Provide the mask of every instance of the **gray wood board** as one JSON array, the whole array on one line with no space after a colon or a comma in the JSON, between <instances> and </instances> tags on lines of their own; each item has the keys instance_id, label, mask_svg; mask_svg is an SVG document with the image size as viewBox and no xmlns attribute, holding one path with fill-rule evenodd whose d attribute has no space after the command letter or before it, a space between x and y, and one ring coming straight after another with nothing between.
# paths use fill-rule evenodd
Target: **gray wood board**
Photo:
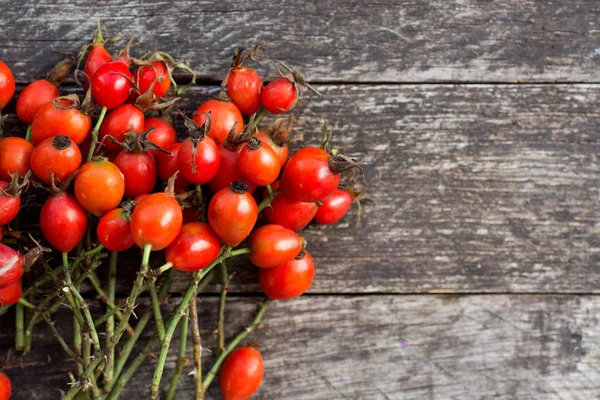
<instances>
[{"instance_id":1,"label":"gray wood board","mask_svg":"<svg viewBox=\"0 0 600 400\"><path fill-rule=\"evenodd\" d=\"M261 346L265 361L266 377L255 399L442 399L446 400L505 399L598 399L600 375L600 298L593 296L513 295L447 296L421 296L306 296L297 300L274 304L264 317L264 327L248 340ZM44 361L48 352L53 357L50 365L9 370L15 389L14 399L50 400L59 398L58 389L64 389L68 371L73 367L44 326L36 331L33 351L23 361ZM232 336L250 320L260 298L232 298L229 302L227 317L228 335ZM217 299L204 297L200 304L204 346L214 350L214 323ZM154 370L155 359L143 365L122 398L144 398ZM178 398L190 398L194 383L189 366L184 372ZM0 328L0 346L5 349L12 343L11 327L3 324ZM176 346L173 346L163 382L168 382L176 360ZM59 329L66 332L70 329L71 320L64 311L58 320ZM212 355L207 350L204 365L212 365ZM220 399L216 387L210 392L209 399Z\"/></svg>"},{"instance_id":2,"label":"gray wood board","mask_svg":"<svg viewBox=\"0 0 600 400\"><path fill-rule=\"evenodd\" d=\"M358 233L355 237L356 207L336 226L309 226L304 234L317 263L317 276L312 289L313 293L366 292L403 293L435 291L482 292L595 292L600 285L599 198L600 178L598 172L600 85L433 85L321 85L322 98L304 97L298 106L299 124L294 137L310 145L320 143L322 118L329 118L335 129L333 145L366 163L366 190L376 203L366 205ZM255 269L243 262L232 290L244 292L257 290ZM216 87L199 87L184 94L182 106L190 111L216 91ZM127 263L137 265L139 256L135 250ZM9 121L9 129L25 131ZM178 292L185 283L181 281L174 286Z\"/></svg>"},{"instance_id":3,"label":"gray wood board","mask_svg":"<svg viewBox=\"0 0 600 400\"><path fill-rule=\"evenodd\" d=\"M0 59L12 66L20 83L43 77L54 63L62 57L53 50L74 52L94 37L96 23L92 15L100 18L110 35L129 34L139 36L134 54L160 49L169 51L179 58L187 59L203 79L220 80L234 48L263 44L268 48L270 56L284 60L306 72L311 80L322 82L416 82L431 81L508 82L529 80L599 82L600 52L599 3L594 0L576 0L568 2L542 2L533 0L467 1L424 0L326 1L230 1L226 2L186 1L171 2L118 0L100 4L87 0L63 1L3 1L3 14L0 23L4 44L0 50ZM108 46L113 52L123 45Z\"/></svg>"}]
</instances>

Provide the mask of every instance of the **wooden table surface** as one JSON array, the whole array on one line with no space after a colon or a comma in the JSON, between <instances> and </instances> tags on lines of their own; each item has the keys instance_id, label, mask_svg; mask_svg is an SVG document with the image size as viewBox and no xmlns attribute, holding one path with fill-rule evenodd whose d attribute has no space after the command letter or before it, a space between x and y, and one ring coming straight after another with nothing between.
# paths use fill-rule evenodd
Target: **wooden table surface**
<instances>
[{"instance_id":1,"label":"wooden table surface","mask_svg":"<svg viewBox=\"0 0 600 400\"><path fill-rule=\"evenodd\" d=\"M185 95L182 106L190 110L214 93L235 47L264 44L270 56L284 60L305 72L324 97L305 94L298 106L300 122L296 134L309 143L318 143L322 118L327 117L335 129L334 146L366 163L366 185L376 204L366 205L358 235L353 234L356 209L335 227L309 226L306 237L317 264L317 277L309 293L297 300L276 303L266 316L263 328L251 339L263 348L267 375L256 399L545 399L584 400L600 398L600 239L600 43L600 4L597 0L541 1L532 0L280 1L112 1L101 3L86 0L26 1L2 2L0 59L11 66L21 86L44 75L61 56L53 50L76 50L94 34L96 14L111 34L128 33L138 36L135 53L164 48L178 57L188 59L201 78L199 85ZM45 329L36 330L35 350L26 360L53 358L49 365L10 370L15 386L14 399L59 399L71 365ZM247 322L261 298L254 271L247 263L239 264L227 311L231 336ZM201 298L202 326L207 343L213 343L217 285ZM145 399L155 360L144 366L124 398ZM0 351L5 352L13 342L10 317L0 318ZM178 398L186 400L193 387L193 378L185 375ZM174 290L172 305L186 284L182 276ZM167 365L170 376L176 355L172 354ZM217 390L209 398L220 398Z\"/></svg>"}]
</instances>

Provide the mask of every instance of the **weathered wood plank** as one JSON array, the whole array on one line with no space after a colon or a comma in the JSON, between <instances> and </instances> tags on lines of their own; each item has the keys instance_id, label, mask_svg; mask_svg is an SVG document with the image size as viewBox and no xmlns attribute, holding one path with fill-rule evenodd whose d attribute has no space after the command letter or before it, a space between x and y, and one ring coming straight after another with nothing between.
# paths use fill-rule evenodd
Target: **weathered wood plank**
<instances>
[{"instance_id":1,"label":"weathered wood plank","mask_svg":"<svg viewBox=\"0 0 600 400\"><path fill-rule=\"evenodd\" d=\"M408 85L348 86L320 85L324 98L305 97L298 106L300 120L296 134L310 144L319 143L321 118L327 117L336 128L333 144L349 154L366 162L367 191L377 203L365 207L358 236L354 235L355 208L337 227L309 226L305 234L317 263L317 278L311 290L315 293L389 292L404 293L447 290L465 292L594 292L600 285L600 262L598 193L600 182L597 154L600 147L600 85ZM239 269L232 291L247 292L257 290L255 269L244 263ZM185 94L182 106L191 110L215 91L215 87L199 87ZM178 292L185 283L180 281L176 288Z\"/></svg>"},{"instance_id":2,"label":"weathered wood plank","mask_svg":"<svg viewBox=\"0 0 600 400\"><path fill-rule=\"evenodd\" d=\"M175 2L118 0L100 5L88 0L4 2L1 26L4 44L0 50L0 58L13 67L19 81L24 82L44 76L53 63L61 58L52 50L75 51L94 36L95 21L90 15L98 16L111 34L127 33L139 36L138 54L155 49L166 49L179 57L189 59L202 78L220 79L234 48L261 43L268 47L270 54L302 69L313 81L411 82L434 81L508 82L525 80L598 82L600 53L599 4L594 0L576 0L568 2L541 2L533 0L465 1L423 0L327 1L311 2L288 0L282 2L246 1L213 2L188 0Z\"/></svg>"},{"instance_id":3,"label":"weathered wood plank","mask_svg":"<svg viewBox=\"0 0 600 400\"><path fill-rule=\"evenodd\" d=\"M261 346L265 361L266 378L256 398L261 399L452 399L461 400L497 398L504 399L592 399L598 396L600 374L599 325L600 298L593 296L494 296L364 296L352 297L310 296L291 302L275 304L265 317L264 326L251 340ZM56 400L68 377L66 373L72 366L61 353L48 332L37 330L35 351L25 360L44 360L47 352L53 356L51 365L8 371L15 385L14 400ZM228 324L231 336L249 320L260 299L254 298L240 298L229 301ZM210 332L214 326L216 297L201 299L201 321L205 346L214 346L214 336ZM153 360L144 365L123 398L144 398L155 366ZM191 396L193 384L189 366L184 372L179 398L186 399ZM3 324L0 330L0 348L5 350L11 343L9 328ZM174 366L175 350L169 359L166 380ZM60 329L68 330L70 319L60 318ZM218 390L212 390L208 399L219 399ZM210 365L212 356L207 350L205 365Z\"/></svg>"}]
</instances>

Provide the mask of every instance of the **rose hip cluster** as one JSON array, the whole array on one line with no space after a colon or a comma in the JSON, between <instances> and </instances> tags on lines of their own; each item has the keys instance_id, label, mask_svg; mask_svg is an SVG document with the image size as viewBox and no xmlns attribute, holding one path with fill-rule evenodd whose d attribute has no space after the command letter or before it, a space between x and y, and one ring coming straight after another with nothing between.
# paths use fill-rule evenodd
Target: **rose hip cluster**
<instances>
[{"instance_id":1,"label":"rose hip cluster","mask_svg":"<svg viewBox=\"0 0 600 400\"><path fill-rule=\"evenodd\" d=\"M229 281L225 260L244 253L259 270L259 284L269 299L286 300L300 296L310 288L316 271L313 260L298 232L312 222L329 225L342 219L356 196L339 187L342 173L358 166L355 161L340 155L331 156L326 147L306 147L291 155L287 144L295 121L289 113L268 128L257 128L264 115L288 113L296 103L302 87L310 88L303 76L282 63L278 64L280 76L266 83L248 63L255 61L259 48L236 54L218 95L202 103L190 117L180 113L187 131L183 141L172 124L172 108L182 90L177 90L172 70L186 67L161 51L139 60L130 56L130 42L115 58L105 49L100 29L93 43L88 48L82 70L76 69L75 78L86 90L86 96L60 94L59 86L75 64L68 59L58 64L46 78L29 84L18 97L15 110L20 120L29 126L26 138L13 136L0 139L0 233L20 236L14 227L6 229L19 215L22 192L30 187L44 188L50 193L39 214L39 225L46 242L63 254L63 268L58 275L70 291L77 291L77 276L85 278L84 264L97 267L103 251L111 251L111 274L107 289L107 336L105 348L93 340L97 325L88 323L86 303L81 296L65 295L73 309L83 309L79 322L91 345L96 364L77 358L81 349L74 349L75 361L81 363L77 382L68 393L94 393L94 398L118 398L125 374L117 375L111 357L129 323L137 297L148 289L152 297L157 334L162 344L151 389L151 398L159 398L160 384L169 342L183 315L190 315L198 288L212 278L210 270L220 265L223 286ZM202 382L199 378L196 398L202 398L210 382L220 370L220 386L225 399L248 399L258 388L265 372L259 350L248 346L235 349L238 340L227 346L221 343L217 362ZM43 306L33 306L22 289L23 256L15 249L0 243L0 305L23 304L47 319ZM171 268L191 274L190 287L179 307L182 312L163 320L156 284L157 276ZM142 266L124 307L115 305L114 283L117 254L136 245L144 251ZM14 97L15 85L10 69L0 61L0 110ZM150 253L164 250L165 265L152 271L149 267ZM10 381L0 374L0 400L9 398ZM241 339L257 326L267 301L251 326L236 339ZM89 229L94 225L99 245L90 244ZM105 387L101 387L97 371L101 373ZM76 250L73 262L67 255Z\"/></svg>"}]
</instances>

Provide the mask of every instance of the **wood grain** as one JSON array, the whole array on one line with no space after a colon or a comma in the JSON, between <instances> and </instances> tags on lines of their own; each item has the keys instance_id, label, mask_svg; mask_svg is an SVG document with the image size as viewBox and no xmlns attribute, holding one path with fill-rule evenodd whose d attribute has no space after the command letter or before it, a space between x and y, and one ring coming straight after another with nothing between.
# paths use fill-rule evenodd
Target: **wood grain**
<instances>
[{"instance_id":1,"label":"wood grain","mask_svg":"<svg viewBox=\"0 0 600 400\"><path fill-rule=\"evenodd\" d=\"M265 316L264 327L249 341L261 345L267 376L255 399L445 399L468 400L495 398L506 399L593 399L598 395L600 374L600 320L600 298L593 296L425 296L310 296L284 303L275 303ZM44 360L48 352L52 358L51 365L9 370L15 389L14 399L49 400L57 399L68 378L66 372L72 367L47 331L38 330L35 339L36 349L25 361ZM250 319L260 298L232 298L228 306L228 335L232 336ZM214 323L217 298L203 297L200 304L202 333L205 345L214 348ZM152 360L144 365L123 398L144 399L156 362ZM186 399L191 396L194 380L184 371L179 398ZM0 329L0 346L6 348L11 342L10 329L4 325ZM176 354L174 349L167 364L166 383L174 366ZM69 330L70 318L61 318L58 323L61 330ZM218 390L212 390L207 399L219 399ZM205 365L211 365L212 355L206 350Z\"/></svg>"},{"instance_id":2,"label":"wood grain","mask_svg":"<svg viewBox=\"0 0 600 400\"><path fill-rule=\"evenodd\" d=\"M598 206L600 182L597 154L600 149L599 85L525 85L319 85L323 98L304 97L298 106L299 123L295 135L309 145L320 143L322 118L329 118L335 129L333 145L366 163L366 191L376 203L365 205L360 228L355 236L356 207L340 224L332 226L310 225L304 233L317 263L317 276L311 291L315 293L406 293L434 291L479 292L551 292L594 293L600 285L600 210ZM257 292L256 271L245 261L236 268L238 274L231 290L235 292ZM185 94L181 107L191 110L216 91L216 87L199 87ZM135 250L126 264L138 265L140 255ZM184 279L175 286L178 293L186 283ZM24 130L9 122L10 128Z\"/></svg>"},{"instance_id":3,"label":"wood grain","mask_svg":"<svg viewBox=\"0 0 600 400\"><path fill-rule=\"evenodd\" d=\"M565 81L599 82L600 47L599 6L596 0L575 0L567 2L542 2L533 0L461 1L429 0L320 1L314 2L291 0L276 2L234 0L226 2L117 0L100 4L89 0L61 1L26 0L19 3L4 1L2 31L4 44L0 50L0 58L14 68L17 79L22 83L43 77L52 65L62 57L53 51L78 51L81 45L93 39L96 23L92 15L101 19L110 35L131 34L139 37L136 54L158 49L166 49L178 57L188 60L203 79L220 80L235 46L267 45L270 56L284 60L306 72L311 80L321 82L420 82L427 81L462 82ZM119 46L110 46L112 52Z\"/></svg>"}]
</instances>

